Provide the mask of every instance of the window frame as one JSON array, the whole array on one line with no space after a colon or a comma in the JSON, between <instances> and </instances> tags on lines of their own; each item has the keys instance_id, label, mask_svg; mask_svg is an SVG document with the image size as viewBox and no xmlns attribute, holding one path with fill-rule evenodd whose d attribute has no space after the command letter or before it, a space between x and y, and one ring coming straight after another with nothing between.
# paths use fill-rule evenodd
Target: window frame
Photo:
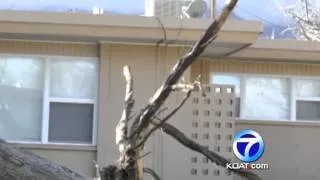
<instances>
[{"instance_id":1,"label":"window frame","mask_svg":"<svg viewBox=\"0 0 320 180\"><path fill-rule=\"evenodd\" d=\"M98 107L99 85L99 78L100 80L99 71L99 57L92 57L70 56L49 55L29 54L16 54L0 53L0 57L10 58L11 57L18 57L37 58L41 58L44 62L44 79L42 109L41 130L40 141L9 140L7 141L11 143L26 144L62 145L83 146L91 145L89 146L96 146L97 142L97 134L98 126L97 128L98 120ZM96 72L95 87L96 91L93 99L75 98L54 97L50 97L50 62L55 60L53 59L58 58L68 61L86 60L96 62ZM50 106L50 102L66 103L79 104L92 104L93 106L92 129L92 143L83 143L61 142L51 142L47 139L49 139L49 122Z\"/></svg>"},{"instance_id":2,"label":"window frame","mask_svg":"<svg viewBox=\"0 0 320 180\"><path fill-rule=\"evenodd\" d=\"M214 75L221 75L238 76L240 80L240 95L235 97L240 98L240 107L239 118L235 118L235 119L242 120L253 120L251 119L245 118L241 118L242 116L242 108L244 105L244 101L245 95L244 97L245 83L247 81L243 80L247 77L260 77L281 78L287 78L289 81L289 99L290 103L289 106L290 110L289 115L290 115L289 119L273 119L255 118L255 120L262 121L276 121L287 122L285 121L291 122L289 121L298 122L317 122L320 120L297 120L296 114L297 108L296 103L297 105L297 101L318 102L320 102L320 97L301 97L296 95L296 93L295 84L297 80L303 80L301 79L310 80L320 80L320 76L304 76L288 75L268 74L246 73L236 73L216 72L212 72L210 75L210 83L213 83L213 79Z\"/></svg>"}]
</instances>

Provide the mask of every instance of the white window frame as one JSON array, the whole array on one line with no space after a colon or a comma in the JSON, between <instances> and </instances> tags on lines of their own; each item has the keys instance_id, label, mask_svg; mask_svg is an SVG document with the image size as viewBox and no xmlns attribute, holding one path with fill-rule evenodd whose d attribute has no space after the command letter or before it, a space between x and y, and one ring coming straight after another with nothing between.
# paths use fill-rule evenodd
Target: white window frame
<instances>
[{"instance_id":1,"label":"white window frame","mask_svg":"<svg viewBox=\"0 0 320 180\"><path fill-rule=\"evenodd\" d=\"M24 54L10 54L0 53L0 57L20 57L37 58L41 58L45 61L44 72L44 83L43 92L42 115L42 119L41 134L40 141L8 141L12 143L31 144L35 144L58 145L67 145L78 146L89 145L96 146L97 142L97 129L98 120L97 116L98 112L98 107L99 77L99 58L93 57L86 57L66 56L44 55L36 55L32 54L28 55ZM56 58L63 59L67 61L85 60L92 61L96 62L96 69L97 67L96 75L95 86L96 91L93 99L73 98L50 97L50 62ZM51 142L47 139L49 139L49 121L50 107L49 109L50 102L68 103L77 104L93 104L92 131L92 142L88 143L56 142Z\"/></svg>"},{"instance_id":2,"label":"white window frame","mask_svg":"<svg viewBox=\"0 0 320 180\"><path fill-rule=\"evenodd\" d=\"M261 77L282 78L288 78L289 80L290 86L289 84L290 93L289 91L290 104L289 109L290 107L290 115L289 119L271 119L255 118L256 120L269 121L285 121L312 122L320 122L317 120L297 120L296 117L296 112L297 108L296 104L298 100L303 101L313 101L320 102L320 97L302 97L296 96L296 93L295 84L297 80L303 80L301 79L310 80L320 80L320 76L303 76L281 75L265 74L247 73L234 73L216 72L212 72L210 76L210 83L213 83L213 77L214 75L237 76L240 78L240 96L235 96L240 99L240 110L239 114L240 117L235 119L244 120L250 120L252 119L242 118L242 107L244 107L244 101L245 95L244 97L245 91L244 93L245 88L244 79L247 77Z\"/></svg>"}]
</instances>

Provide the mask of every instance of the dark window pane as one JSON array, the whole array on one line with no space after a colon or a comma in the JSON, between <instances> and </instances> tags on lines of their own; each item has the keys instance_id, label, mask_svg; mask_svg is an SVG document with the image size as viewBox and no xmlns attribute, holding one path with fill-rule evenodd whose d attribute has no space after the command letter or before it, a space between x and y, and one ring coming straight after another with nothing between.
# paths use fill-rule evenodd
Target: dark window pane
<instances>
[{"instance_id":1,"label":"dark window pane","mask_svg":"<svg viewBox=\"0 0 320 180\"><path fill-rule=\"evenodd\" d=\"M49 136L49 141L54 142L63 142L86 143L92 143L93 109L93 104L82 104L60 103L50 103Z\"/></svg>"},{"instance_id":2,"label":"dark window pane","mask_svg":"<svg viewBox=\"0 0 320 180\"><path fill-rule=\"evenodd\" d=\"M297 101L297 111L296 109L297 116L297 120L320 120L320 102L306 101Z\"/></svg>"}]
</instances>

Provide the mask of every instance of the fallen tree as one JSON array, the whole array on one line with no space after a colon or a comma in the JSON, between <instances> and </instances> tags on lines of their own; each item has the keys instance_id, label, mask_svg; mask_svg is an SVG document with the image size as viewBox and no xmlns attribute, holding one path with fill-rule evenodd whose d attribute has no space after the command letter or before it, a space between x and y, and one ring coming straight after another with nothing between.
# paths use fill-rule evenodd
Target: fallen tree
<instances>
[{"instance_id":1,"label":"fallen tree","mask_svg":"<svg viewBox=\"0 0 320 180\"><path fill-rule=\"evenodd\" d=\"M141 162L144 156L143 152L143 148L150 135L160 128L162 130L187 148L202 154L218 165L225 167L229 161L225 158L192 140L185 135L177 128L167 122L186 102L193 90L201 88L200 80L196 80L193 84L186 84L178 82L186 69L197 59L210 43L216 39L218 33L236 4L238 0L231 0L226 6L217 20L214 20L201 37L184 56L180 57L170 73L161 86L151 98L146 106L136 115L132 115L132 109L135 103L133 95L134 94L133 79L129 66L125 66L123 72L126 82L126 90L124 107L122 115L116 128L116 142L119 152L119 156L118 163L99 168L98 179L105 180L141 180L143 173L147 173L151 175L156 179L161 179L152 169L144 167ZM71 170L39 157L31 153L20 150L0 140L0 179L16 180L25 179L35 180L39 179L56 180L79 180L86 179ZM157 115L165 110L161 108L164 103L169 96L173 91L180 91L185 92L186 96L177 107L170 112L163 118L159 118ZM250 180L260 180L261 178L252 172L247 170L229 170L235 173Z\"/></svg>"},{"instance_id":2,"label":"fallen tree","mask_svg":"<svg viewBox=\"0 0 320 180\"><path fill-rule=\"evenodd\" d=\"M59 165L51 161L47 160L27 151L23 151L9 144L2 140L0 140L0 179L5 180L45 180L43 179L50 180L85 180L85 178L69 169L65 167Z\"/></svg>"}]
</instances>

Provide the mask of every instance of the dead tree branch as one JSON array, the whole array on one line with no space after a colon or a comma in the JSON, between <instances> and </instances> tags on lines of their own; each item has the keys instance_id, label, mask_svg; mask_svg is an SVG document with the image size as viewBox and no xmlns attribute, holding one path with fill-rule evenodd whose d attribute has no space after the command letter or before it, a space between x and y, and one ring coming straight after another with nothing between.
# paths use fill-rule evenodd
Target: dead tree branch
<instances>
[{"instance_id":1,"label":"dead tree branch","mask_svg":"<svg viewBox=\"0 0 320 180\"><path fill-rule=\"evenodd\" d=\"M186 102L189 98L192 92L196 87L200 87L200 79L199 81L200 75L195 82L192 85L188 84L180 84L176 85L171 89L186 92L186 94L182 101L178 104L178 106L171 111L168 115L163 118L159 124L155 125L149 130L141 141L136 147L137 148L138 148L144 144L148 139L152 133L158 129L174 115L176 114Z\"/></svg>"},{"instance_id":2,"label":"dead tree branch","mask_svg":"<svg viewBox=\"0 0 320 180\"><path fill-rule=\"evenodd\" d=\"M162 126L163 131L167 134L169 135L187 148L197 152L205 156L213 162L220 166L225 167L227 163L231 163L227 159L214 152L192 140L189 138L182 132L178 129L171 125L165 122ZM229 170L237 174L242 177L245 177L250 180L262 180L259 176L252 172L242 169L237 169L233 170ZM152 123L156 125L157 125L161 122L158 120L153 120Z\"/></svg>"},{"instance_id":3,"label":"dead tree branch","mask_svg":"<svg viewBox=\"0 0 320 180\"><path fill-rule=\"evenodd\" d=\"M125 101L123 112L120 120L117 126L116 133L116 144L120 144L121 141L125 141L127 138L128 125L128 121L131 111L132 108L134 104L133 95L133 81L129 66L125 66L123 69L123 74L125 78L126 82L126 86Z\"/></svg>"},{"instance_id":4,"label":"dead tree branch","mask_svg":"<svg viewBox=\"0 0 320 180\"><path fill-rule=\"evenodd\" d=\"M163 118L159 124L153 126L146 134L139 144L136 145L135 148L138 148L145 144L145 143L153 132L160 128L161 128L161 126L173 116L185 103L187 101L191 94L192 90L189 90L186 94L186 96L184 98L176 108L170 113L165 117Z\"/></svg>"},{"instance_id":5,"label":"dead tree branch","mask_svg":"<svg viewBox=\"0 0 320 180\"><path fill-rule=\"evenodd\" d=\"M212 41L216 39L218 33L236 4L238 0L231 0L227 6L223 10L218 20L214 20L202 36L188 52L178 60L169 75L149 101L148 105L144 108L134 121L129 133L128 139L131 144L131 150L134 151L137 149L142 148L149 137L155 130L161 127L167 133L187 147L204 155L220 166L225 166L228 161L224 158L200 145L186 137L182 132L172 126L167 124L166 121L172 117L184 104L190 95L194 86L191 86L183 84L176 84L184 72L201 54ZM154 123L154 117L171 93L176 90L185 90L186 96L184 100L168 115L163 119L156 123ZM236 173L251 180L260 180L259 176L251 172L243 170L232 170ZM154 127L148 131L150 124Z\"/></svg>"},{"instance_id":6,"label":"dead tree branch","mask_svg":"<svg viewBox=\"0 0 320 180\"><path fill-rule=\"evenodd\" d=\"M7 180L14 180L18 179L29 180L41 180L45 179L52 180L86 180L85 178L71 170L65 167L59 165L51 161L42 158L34 154L29 152L23 151L16 147L7 143L3 140L0 140L0 179Z\"/></svg>"},{"instance_id":7,"label":"dead tree branch","mask_svg":"<svg viewBox=\"0 0 320 180\"><path fill-rule=\"evenodd\" d=\"M118 124L116 128L116 143L118 146L120 157L124 157L123 154L128 144L127 140L128 124L129 117L134 104L133 95L133 81L129 66L125 66L123 69L123 74L125 78L126 82L126 86L125 101L123 112ZM125 158L120 158L120 161L123 162Z\"/></svg>"},{"instance_id":8,"label":"dead tree branch","mask_svg":"<svg viewBox=\"0 0 320 180\"><path fill-rule=\"evenodd\" d=\"M163 104L171 92L172 90L172 86L176 84L181 77L184 72L201 54L212 41L216 38L218 33L228 17L235 6L238 0L231 0L227 6L223 9L222 13L218 19L219 20L214 20L212 24L208 28L202 36L200 40L196 42L194 46L183 56L181 57L173 68L171 72L154 95L151 98L148 105L144 109L144 110L135 120L134 124L140 124L135 128L131 128L129 138L134 139L141 136L140 134L147 129L149 125L152 118L159 109Z\"/></svg>"},{"instance_id":9,"label":"dead tree branch","mask_svg":"<svg viewBox=\"0 0 320 180\"><path fill-rule=\"evenodd\" d=\"M126 88L124 108L120 119L116 128L116 143L120 152L119 164L115 165L110 165L99 169L99 174L102 180L142 180L143 171L150 174L156 179L159 180L159 176L149 168L143 168L141 160L144 156L142 150L145 142L148 138L156 129L161 128L169 135L188 148L202 154L220 166L225 166L228 161L224 158L189 139L180 131L166 122L184 105L191 93L195 85L191 86L177 83L185 71L204 51L209 44L215 40L221 28L237 3L237 0L230 0L228 5L223 9L222 13L218 19L213 21L201 37L184 56L180 57L168 76L157 91L150 99L147 105L138 114L132 123L129 132L129 121L131 112L134 105L133 92L133 79L129 67L125 65L123 72L126 82ZM11 147L4 142L0 140L0 179L15 179L38 180L42 179L59 180L84 180L84 178L68 169L57 165L32 154ZM160 109L170 94L176 90L182 90L186 92L186 96L178 106L170 113L160 121L155 119ZM253 180L261 180L258 176L251 172L243 170L231 170L241 176ZM142 142L141 146L136 147L139 142Z\"/></svg>"},{"instance_id":10,"label":"dead tree branch","mask_svg":"<svg viewBox=\"0 0 320 180\"><path fill-rule=\"evenodd\" d=\"M146 173L150 175L156 180L161 180L160 176L152 169L150 168L143 168L144 173Z\"/></svg>"}]
</instances>

